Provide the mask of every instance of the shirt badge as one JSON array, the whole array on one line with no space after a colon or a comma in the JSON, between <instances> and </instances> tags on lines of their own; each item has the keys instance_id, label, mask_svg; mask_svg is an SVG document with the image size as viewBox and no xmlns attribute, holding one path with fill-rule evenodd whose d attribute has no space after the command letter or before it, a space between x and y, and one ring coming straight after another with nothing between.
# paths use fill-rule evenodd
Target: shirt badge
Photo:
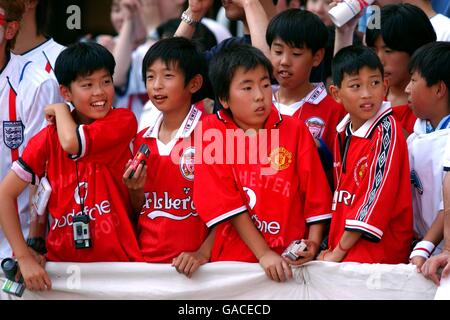
<instances>
[{"instance_id":1,"label":"shirt badge","mask_svg":"<svg viewBox=\"0 0 450 320\"><path fill-rule=\"evenodd\" d=\"M365 156L358 160L358 161L354 169L353 176L354 176L354 180L357 186L359 186L361 181L363 180L367 172L367 166L368 168L367 160L367 156Z\"/></svg>"},{"instance_id":2,"label":"shirt badge","mask_svg":"<svg viewBox=\"0 0 450 320\"><path fill-rule=\"evenodd\" d=\"M189 147L184 150L184 151L180 159L180 171L183 177L191 182L194 178L194 164L195 148L193 147Z\"/></svg>"},{"instance_id":3,"label":"shirt badge","mask_svg":"<svg viewBox=\"0 0 450 320\"><path fill-rule=\"evenodd\" d=\"M3 137L5 145L9 148L14 150L20 147L24 140L24 127L22 121L3 121Z\"/></svg>"},{"instance_id":4,"label":"shirt badge","mask_svg":"<svg viewBox=\"0 0 450 320\"><path fill-rule=\"evenodd\" d=\"M325 121L318 117L311 117L305 121L305 123L313 137L316 139L320 139L322 137L325 127Z\"/></svg>"},{"instance_id":5,"label":"shirt badge","mask_svg":"<svg viewBox=\"0 0 450 320\"><path fill-rule=\"evenodd\" d=\"M283 147L279 147L271 151L269 158L269 161L273 169L280 171L288 168L292 162L292 153Z\"/></svg>"}]
</instances>

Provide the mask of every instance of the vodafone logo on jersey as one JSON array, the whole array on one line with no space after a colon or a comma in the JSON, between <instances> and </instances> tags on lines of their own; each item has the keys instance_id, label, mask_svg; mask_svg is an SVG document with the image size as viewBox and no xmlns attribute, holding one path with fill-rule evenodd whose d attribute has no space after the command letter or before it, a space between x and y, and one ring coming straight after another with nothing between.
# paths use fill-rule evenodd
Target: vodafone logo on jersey
<instances>
[{"instance_id":1,"label":"vodafone logo on jersey","mask_svg":"<svg viewBox=\"0 0 450 320\"><path fill-rule=\"evenodd\" d=\"M74 217L82 214L83 213L89 216L90 220L94 221L100 216L104 214L109 214L111 211L111 206L109 200L104 200L92 206L92 207L85 205L88 193L88 182L80 182L77 186L74 191L74 198L77 208L72 210L59 218L55 218L53 222L52 229L61 228L68 226L72 226Z\"/></svg>"},{"instance_id":2,"label":"vodafone logo on jersey","mask_svg":"<svg viewBox=\"0 0 450 320\"><path fill-rule=\"evenodd\" d=\"M278 234L280 231L280 223L276 221L267 221L260 219L256 214L252 214L251 218L254 222L258 230L259 230L264 233L268 233L274 235ZM257 200L256 194L255 193L252 189L245 187L243 187L244 192L246 193L249 206L252 210L255 207Z\"/></svg>"},{"instance_id":3,"label":"vodafone logo on jersey","mask_svg":"<svg viewBox=\"0 0 450 320\"><path fill-rule=\"evenodd\" d=\"M74 196L75 202L79 205L84 204L85 201L87 197L88 191L88 183L86 182L80 182L74 192Z\"/></svg>"}]
</instances>

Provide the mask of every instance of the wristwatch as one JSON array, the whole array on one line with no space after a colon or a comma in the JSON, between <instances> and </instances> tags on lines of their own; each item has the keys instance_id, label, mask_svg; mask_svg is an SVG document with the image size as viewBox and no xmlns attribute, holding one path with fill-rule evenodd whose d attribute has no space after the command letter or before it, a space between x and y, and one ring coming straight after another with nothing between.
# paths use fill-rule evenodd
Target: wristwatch
<instances>
[{"instance_id":1,"label":"wristwatch","mask_svg":"<svg viewBox=\"0 0 450 320\"><path fill-rule=\"evenodd\" d=\"M181 20L188 24L189 25L194 26L200 22L201 21L197 21L190 17L187 13L187 11L184 11L181 16Z\"/></svg>"},{"instance_id":2,"label":"wristwatch","mask_svg":"<svg viewBox=\"0 0 450 320\"><path fill-rule=\"evenodd\" d=\"M40 254L44 254L47 252L45 244L45 239L41 237L33 237L28 239L27 240L27 245L35 251L39 253Z\"/></svg>"}]
</instances>

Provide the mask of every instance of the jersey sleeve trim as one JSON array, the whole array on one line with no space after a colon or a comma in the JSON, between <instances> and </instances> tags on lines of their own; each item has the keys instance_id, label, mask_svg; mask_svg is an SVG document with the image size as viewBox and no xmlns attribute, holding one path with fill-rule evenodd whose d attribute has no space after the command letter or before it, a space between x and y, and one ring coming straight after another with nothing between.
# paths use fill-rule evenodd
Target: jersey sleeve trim
<instances>
[{"instance_id":1,"label":"jersey sleeve trim","mask_svg":"<svg viewBox=\"0 0 450 320\"><path fill-rule=\"evenodd\" d=\"M345 225L345 230L348 231L354 231L362 233L365 238L370 241L376 242L380 241L383 235L383 232L379 229L373 226L363 222L356 220L351 220L347 219Z\"/></svg>"},{"instance_id":2,"label":"jersey sleeve trim","mask_svg":"<svg viewBox=\"0 0 450 320\"><path fill-rule=\"evenodd\" d=\"M332 218L332 214L330 212L329 214L325 214L311 217L306 219L306 223L309 224L319 223L324 221L329 220Z\"/></svg>"},{"instance_id":3,"label":"jersey sleeve trim","mask_svg":"<svg viewBox=\"0 0 450 320\"><path fill-rule=\"evenodd\" d=\"M211 228L216 225L242 213L246 211L247 211L247 209L245 205L240 207L223 214L207 222L206 224L208 228Z\"/></svg>"},{"instance_id":4,"label":"jersey sleeve trim","mask_svg":"<svg viewBox=\"0 0 450 320\"><path fill-rule=\"evenodd\" d=\"M38 178L34 173L32 169L24 162L22 158L17 159L19 160L13 162L11 169L12 170L16 173L19 178L26 182L31 184L36 185L40 182Z\"/></svg>"},{"instance_id":5,"label":"jersey sleeve trim","mask_svg":"<svg viewBox=\"0 0 450 320\"><path fill-rule=\"evenodd\" d=\"M73 160L76 160L82 158L86 153L86 137L84 131L84 125L79 125L76 130L77 138L79 146L79 150L78 154L73 155L69 155L69 158Z\"/></svg>"},{"instance_id":6,"label":"jersey sleeve trim","mask_svg":"<svg viewBox=\"0 0 450 320\"><path fill-rule=\"evenodd\" d=\"M444 166L443 170L447 172L450 171L450 166Z\"/></svg>"}]
</instances>

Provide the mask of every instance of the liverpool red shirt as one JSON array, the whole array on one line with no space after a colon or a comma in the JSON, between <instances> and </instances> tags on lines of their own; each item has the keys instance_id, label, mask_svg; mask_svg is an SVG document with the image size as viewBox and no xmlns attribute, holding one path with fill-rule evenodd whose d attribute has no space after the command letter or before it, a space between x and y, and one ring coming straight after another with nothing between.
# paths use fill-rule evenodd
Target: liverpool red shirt
<instances>
[{"instance_id":1,"label":"liverpool red shirt","mask_svg":"<svg viewBox=\"0 0 450 320\"><path fill-rule=\"evenodd\" d=\"M135 153L143 142L149 146L150 154L147 163L147 178L144 189L146 201L139 218L138 227L138 239L145 261L157 263L169 263L183 251L190 252L198 250L205 239L207 234L207 227L198 215L193 201L194 157L196 150L194 146L193 134L194 130L200 122L203 113L193 106L173 139L167 145L158 140L158 134L162 119L162 113L158 112L151 120L150 127L143 130L139 133L134 143Z\"/></svg>"},{"instance_id":2,"label":"liverpool red shirt","mask_svg":"<svg viewBox=\"0 0 450 320\"><path fill-rule=\"evenodd\" d=\"M69 156L61 147L55 126L50 124L30 140L21 157L13 166L13 170L25 181L37 184L40 178L46 173L52 189L52 193L47 207L50 217L50 227L46 241L48 260L53 261L93 262L98 261L141 261L142 259L134 231L128 215L130 209L127 189L121 180L126 162L131 156L130 143L136 132L137 124L134 115L126 109L112 109L106 116L87 125L80 125L77 130L80 146L79 154ZM90 216L89 227L93 247L84 249L75 249L72 223L74 215L79 215L82 211Z\"/></svg>"},{"instance_id":3,"label":"liverpool red shirt","mask_svg":"<svg viewBox=\"0 0 450 320\"><path fill-rule=\"evenodd\" d=\"M407 145L400 126L394 119L389 103L384 102L375 117L369 120L360 128L352 133L349 115L344 118L337 128L338 134L335 145L335 166L336 188L333 200L333 214L329 237L329 248L336 248L344 230L362 233L362 237L347 253L342 261L349 261L367 263L383 263L394 264L407 262L408 255L413 233L412 228L413 219L412 210L412 200Z\"/></svg>"},{"instance_id":4,"label":"liverpool red shirt","mask_svg":"<svg viewBox=\"0 0 450 320\"><path fill-rule=\"evenodd\" d=\"M199 214L209 227L217 225L216 234L211 260L216 261L234 260L238 261L257 262L256 257L241 239L237 232L228 220L247 211L270 247L280 254L293 240L307 237L308 225L330 219L331 196L325 175L323 171L313 139L305 125L296 119L288 116L282 116L274 107L263 128L251 136L244 134L243 130L237 127L229 111L221 110L216 114L205 117L203 121L203 145L201 163L198 158L200 154L196 153L194 200Z\"/></svg>"}]
</instances>

